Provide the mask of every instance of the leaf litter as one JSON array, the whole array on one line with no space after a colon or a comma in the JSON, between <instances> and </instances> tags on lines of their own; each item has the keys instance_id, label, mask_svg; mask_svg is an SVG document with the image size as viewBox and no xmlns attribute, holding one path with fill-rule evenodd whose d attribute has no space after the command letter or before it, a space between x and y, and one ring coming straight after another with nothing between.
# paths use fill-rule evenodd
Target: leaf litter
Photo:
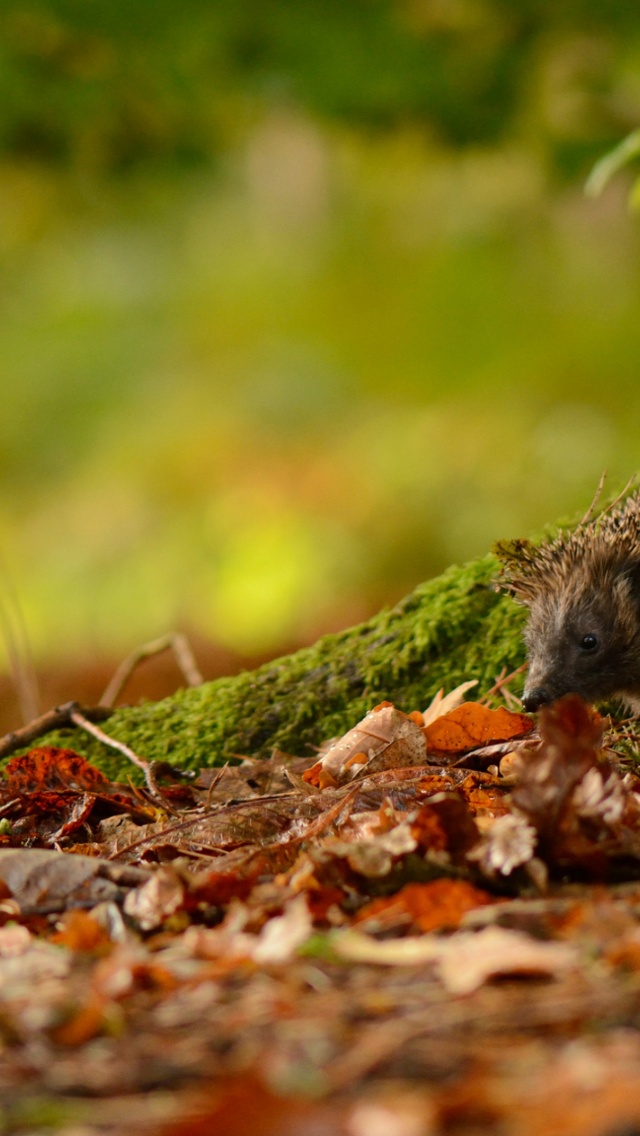
<instances>
[{"instance_id":1,"label":"leaf litter","mask_svg":"<svg viewBox=\"0 0 640 1136\"><path fill-rule=\"evenodd\" d=\"M526 715L465 700L468 683L419 712L382 704L312 760L276 753L266 762L247 757L225 770L205 770L192 785L163 785L162 794L113 783L73 751L39 747L9 762L0 781L0 1119L6 1132L141 1133L289 1136L294 1133L403 1136L528 1136L542 1131L597 1136L639 1125L640 1001L640 783L628 754L630 740L605 722L574 695L540 712L538 726Z\"/></svg>"}]
</instances>

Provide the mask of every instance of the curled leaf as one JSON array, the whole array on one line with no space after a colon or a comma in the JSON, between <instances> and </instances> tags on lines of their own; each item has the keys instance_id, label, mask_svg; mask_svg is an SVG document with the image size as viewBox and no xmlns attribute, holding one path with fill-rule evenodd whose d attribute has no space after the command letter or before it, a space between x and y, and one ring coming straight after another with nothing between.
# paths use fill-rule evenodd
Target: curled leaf
<instances>
[{"instance_id":1,"label":"curled leaf","mask_svg":"<svg viewBox=\"0 0 640 1136\"><path fill-rule=\"evenodd\" d=\"M331 744L318 762L303 774L304 781L319 788L340 786L365 773L369 774L386 769L424 764L427 757L423 732L418 724L391 704L386 702L374 708L352 729L341 738Z\"/></svg>"}]
</instances>

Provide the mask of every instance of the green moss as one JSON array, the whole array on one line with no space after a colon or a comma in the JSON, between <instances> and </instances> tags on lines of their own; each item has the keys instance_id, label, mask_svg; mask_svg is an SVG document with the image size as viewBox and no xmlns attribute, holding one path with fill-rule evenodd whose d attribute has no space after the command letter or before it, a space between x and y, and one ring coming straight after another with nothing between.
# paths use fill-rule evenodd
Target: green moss
<instances>
[{"instance_id":1,"label":"green moss","mask_svg":"<svg viewBox=\"0 0 640 1136\"><path fill-rule=\"evenodd\" d=\"M163 701L118 709L102 728L146 758L164 760L189 769L218 765L239 755L267 756L275 745L287 752L304 755L327 739L349 729L376 703L387 698L404 709L424 708L439 688L451 689L464 680L478 679L480 693L492 685L502 668L515 669L525 658L521 637L523 613L509 598L494 591L496 560L489 556L460 567L452 567L441 576L422 585L390 610L384 610L361 625L321 639L314 645L251 671L182 691ZM75 729L47 735L46 744L70 746L100 765L112 777L131 775L132 767L119 755Z\"/></svg>"}]
</instances>

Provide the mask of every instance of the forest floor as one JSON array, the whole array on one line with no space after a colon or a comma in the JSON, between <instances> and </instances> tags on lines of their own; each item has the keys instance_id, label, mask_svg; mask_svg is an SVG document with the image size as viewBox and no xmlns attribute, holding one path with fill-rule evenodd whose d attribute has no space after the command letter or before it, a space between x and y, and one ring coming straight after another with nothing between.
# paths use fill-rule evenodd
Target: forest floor
<instances>
[{"instance_id":1,"label":"forest floor","mask_svg":"<svg viewBox=\"0 0 640 1136\"><path fill-rule=\"evenodd\" d=\"M239 757L237 763L185 780L154 766L143 786L113 783L75 752L42 746L9 760L0 779L0 1130L7 1133L63 1133L67 1136L205 1136L486 1136L609 1136L640 1131L640 788L632 727L606 721L572 695L534 718L519 713L506 684L476 702L464 701L467 685L407 714L384 702L346 734L310 756Z\"/></svg>"}]
</instances>

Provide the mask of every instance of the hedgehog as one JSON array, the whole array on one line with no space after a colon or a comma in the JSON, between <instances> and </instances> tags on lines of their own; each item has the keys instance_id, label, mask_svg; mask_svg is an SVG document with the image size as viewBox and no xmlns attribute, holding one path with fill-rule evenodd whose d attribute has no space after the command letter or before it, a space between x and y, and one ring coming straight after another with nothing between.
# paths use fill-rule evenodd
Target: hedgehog
<instances>
[{"instance_id":1,"label":"hedgehog","mask_svg":"<svg viewBox=\"0 0 640 1136\"><path fill-rule=\"evenodd\" d=\"M562 531L551 541L538 546L523 540L499 543L495 550L502 564L498 585L530 610L524 634L530 667L522 700L525 710L533 712L569 693L576 693L590 703L617 698L635 715L640 715L640 492L636 492L617 508L615 503L590 520L591 509L574 531Z\"/></svg>"}]
</instances>

